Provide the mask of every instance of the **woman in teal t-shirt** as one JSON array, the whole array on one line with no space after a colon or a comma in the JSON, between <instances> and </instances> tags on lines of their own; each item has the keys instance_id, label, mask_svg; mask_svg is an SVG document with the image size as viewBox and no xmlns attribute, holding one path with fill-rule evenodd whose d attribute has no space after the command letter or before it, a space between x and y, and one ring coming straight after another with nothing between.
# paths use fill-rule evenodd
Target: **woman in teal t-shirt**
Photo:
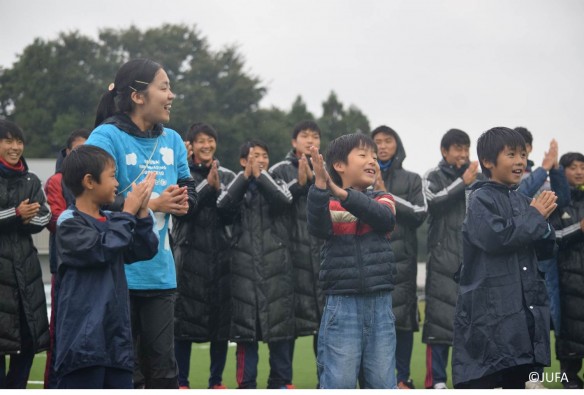
<instances>
[{"instance_id":1,"label":"woman in teal t-shirt","mask_svg":"<svg viewBox=\"0 0 584 395\"><path fill-rule=\"evenodd\" d=\"M176 287L175 266L168 238L170 215L183 216L192 214L197 202L195 184L190 174L185 146L177 132L161 125L170 121L170 110L175 96L171 91L169 78L160 64L147 59L135 59L124 64L116 74L115 80L103 96L98 107L94 130L86 143L102 147L113 156L116 162L116 177L119 183L117 204L121 202L133 183L138 183L150 172L157 172L156 183L149 206L155 215L160 238L159 251L153 259L125 266L130 296L133 336L136 359L134 386L149 388L178 388L177 379L178 372L174 352L174 307Z\"/></svg>"}]
</instances>

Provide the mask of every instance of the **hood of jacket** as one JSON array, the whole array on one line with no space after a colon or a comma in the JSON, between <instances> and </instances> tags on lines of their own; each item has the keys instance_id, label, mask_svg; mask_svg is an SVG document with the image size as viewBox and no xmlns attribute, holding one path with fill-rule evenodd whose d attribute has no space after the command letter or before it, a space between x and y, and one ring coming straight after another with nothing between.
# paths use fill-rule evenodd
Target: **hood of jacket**
<instances>
[{"instance_id":1,"label":"hood of jacket","mask_svg":"<svg viewBox=\"0 0 584 395\"><path fill-rule=\"evenodd\" d=\"M156 124L151 130L145 131L141 131L139 127L135 124L127 114L123 113L117 113L110 117L105 120L102 124L111 124L115 126L119 129L126 133L135 137L144 138L155 138L161 135L164 129L162 124Z\"/></svg>"}]
</instances>

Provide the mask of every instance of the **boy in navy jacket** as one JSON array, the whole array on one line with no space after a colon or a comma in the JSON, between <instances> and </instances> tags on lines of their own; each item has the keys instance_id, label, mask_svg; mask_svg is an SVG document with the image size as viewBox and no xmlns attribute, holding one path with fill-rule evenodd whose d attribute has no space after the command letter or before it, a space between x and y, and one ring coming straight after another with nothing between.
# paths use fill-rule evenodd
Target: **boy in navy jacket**
<instances>
[{"instance_id":1,"label":"boy in navy jacket","mask_svg":"<svg viewBox=\"0 0 584 395\"><path fill-rule=\"evenodd\" d=\"M544 279L537 268L537 260L548 258L554 253L555 237L547 219L557 206L555 193L548 191L543 192L533 200L518 192L517 188L526 166L527 157L524 140L519 133L511 129L499 127L486 132L478 139L477 150L483 173L489 177L489 181L476 182L469 196L467 213L463 226L463 260L460 272L460 284L455 316L453 356L452 364L454 385L458 388L524 388L538 367L550 365L549 321L550 314Z\"/></svg>"},{"instance_id":2,"label":"boy in navy jacket","mask_svg":"<svg viewBox=\"0 0 584 395\"><path fill-rule=\"evenodd\" d=\"M315 181L308 194L307 215L308 229L311 234L326 240L321 253L321 267L319 278L326 297L326 302L319 331L317 363L321 388L355 389L360 371L364 389L396 388L395 363L395 349L396 345L395 320L392 310L391 290L393 289L394 259L389 240L389 234L395 227L395 204L392 196L385 192L372 192L368 189L379 175L375 142L368 136L361 134L348 134L332 141L327 152L327 173L323 158L314 146L310 152L315 175Z\"/></svg>"},{"instance_id":3,"label":"boy in navy jacket","mask_svg":"<svg viewBox=\"0 0 584 395\"><path fill-rule=\"evenodd\" d=\"M58 217L56 238L58 258L58 270L56 284L56 351L55 370L59 377L58 388L132 388L132 375L134 364L128 290L123 264L150 259L157 253L159 240L147 205L155 182L155 173L149 173L142 183L133 185L132 191L127 194L122 213L102 212L100 207L114 202L118 183L115 177L114 159L100 147L82 145L72 151L63 163L63 177L65 184L75 195L76 203Z\"/></svg>"}]
</instances>

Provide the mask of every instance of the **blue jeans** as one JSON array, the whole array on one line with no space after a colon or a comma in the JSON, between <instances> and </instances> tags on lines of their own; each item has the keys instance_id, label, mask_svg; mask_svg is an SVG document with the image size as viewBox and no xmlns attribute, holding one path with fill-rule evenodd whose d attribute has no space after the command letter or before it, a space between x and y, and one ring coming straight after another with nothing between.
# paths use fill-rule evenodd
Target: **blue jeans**
<instances>
[{"instance_id":1,"label":"blue jeans","mask_svg":"<svg viewBox=\"0 0 584 395\"><path fill-rule=\"evenodd\" d=\"M397 388L395 372L395 353L396 345L395 318L392 311L392 301L390 292L376 292L368 294L348 295L327 295L319 332L317 362L320 386L326 389L355 389L360 371L362 372L364 388L379 389Z\"/></svg>"}]
</instances>

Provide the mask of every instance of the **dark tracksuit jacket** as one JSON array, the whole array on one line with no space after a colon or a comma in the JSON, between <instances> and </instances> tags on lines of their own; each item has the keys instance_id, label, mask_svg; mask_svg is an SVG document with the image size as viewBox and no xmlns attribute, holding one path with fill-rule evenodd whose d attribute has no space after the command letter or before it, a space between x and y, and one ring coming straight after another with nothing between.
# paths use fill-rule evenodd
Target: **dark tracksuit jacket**
<instances>
[{"instance_id":1,"label":"dark tracksuit jacket","mask_svg":"<svg viewBox=\"0 0 584 395\"><path fill-rule=\"evenodd\" d=\"M200 164L191 163L189 165L191 175L197 184L198 204L192 217L174 217L171 242L177 271L177 298L175 306L175 339L202 342L228 340L230 323L230 292L229 259L230 233L227 227L229 219L222 218L217 209L217 199L221 191L225 189L235 177L234 172L222 167L218 167L221 188L218 192L206 182L210 168Z\"/></svg>"},{"instance_id":2,"label":"dark tracksuit jacket","mask_svg":"<svg viewBox=\"0 0 584 395\"><path fill-rule=\"evenodd\" d=\"M33 342L32 346L35 353L45 350L49 347L49 332L46 303L40 263L31 235L41 232L48 223L51 216L40 181L36 175L30 172L23 157L23 169L19 171L0 165L0 359L5 354L15 354L22 350L20 310L22 310L31 334ZM38 202L41 206L39 212L28 224L24 224L17 214L16 209L24 199L29 199L29 203Z\"/></svg>"},{"instance_id":3,"label":"dark tracksuit jacket","mask_svg":"<svg viewBox=\"0 0 584 395\"><path fill-rule=\"evenodd\" d=\"M462 259L462 245L461 228L465 215L466 206L465 195L466 185L461 177L468 166L457 169L442 159L437 167L426 173L423 180L424 193L426 197L429 217L428 242L428 259L426 267L427 274L426 278L425 291L426 304L422 340L425 344L433 344L452 345L454 315L458 291L458 285L453 277L460 267ZM478 178L483 177L480 173Z\"/></svg>"},{"instance_id":4,"label":"dark tracksuit jacket","mask_svg":"<svg viewBox=\"0 0 584 395\"><path fill-rule=\"evenodd\" d=\"M556 231L556 239L559 249L557 264L558 263L561 312L561 330L556 332L556 351L559 359L584 359L584 317L582 303L584 299L584 233L581 228L580 223L584 217L584 189L571 188L571 201L566 208L559 208L552 214L551 221Z\"/></svg>"},{"instance_id":5,"label":"dark tracksuit jacket","mask_svg":"<svg viewBox=\"0 0 584 395\"><path fill-rule=\"evenodd\" d=\"M78 369L96 366L121 369L133 372L134 358L130 320L129 293L123 264L151 259L158 251L159 238L155 231L152 214L140 220L127 213L102 212L106 219L102 222L77 210L72 206L59 217L56 238L59 264L56 285L56 326L55 369L58 375L62 376Z\"/></svg>"},{"instance_id":6,"label":"dark tracksuit jacket","mask_svg":"<svg viewBox=\"0 0 584 395\"><path fill-rule=\"evenodd\" d=\"M271 173L286 182L294 201L290 213L290 253L294 271L295 305L295 336L301 336L312 335L318 332L324 304L324 296L318 280L320 268L320 250L324 241L308 233L306 212L308 191L313 182L308 180L303 187L298 182L298 160L294 149L287 154L286 159L269 168Z\"/></svg>"},{"instance_id":7,"label":"dark tracksuit jacket","mask_svg":"<svg viewBox=\"0 0 584 395\"><path fill-rule=\"evenodd\" d=\"M395 201L396 211L396 226L390 237L391 248L395 256L396 275L394 279L395 287L392 293L392 307L396 320L395 324L397 330L408 331L419 331L419 322L417 296L417 257L418 247L416 230L425 220L427 213L426 201L423 193L421 177L417 174L403 169L403 161L407 156L399 135L395 134L397 149L390 167L386 169L381 169L381 174L387 191L391 193Z\"/></svg>"},{"instance_id":8,"label":"dark tracksuit jacket","mask_svg":"<svg viewBox=\"0 0 584 395\"><path fill-rule=\"evenodd\" d=\"M294 335L294 296L292 266L289 255L288 245L288 210L292 201L292 197L285 184L279 180L274 180L268 172L263 170L257 179L246 179L241 171L217 200L217 206L222 215L233 217L233 234L230 263L231 279L231 322L230 339L237 342L249 342L256 341L273 342L292 339Z\"/></svg>"}]
</instances>

